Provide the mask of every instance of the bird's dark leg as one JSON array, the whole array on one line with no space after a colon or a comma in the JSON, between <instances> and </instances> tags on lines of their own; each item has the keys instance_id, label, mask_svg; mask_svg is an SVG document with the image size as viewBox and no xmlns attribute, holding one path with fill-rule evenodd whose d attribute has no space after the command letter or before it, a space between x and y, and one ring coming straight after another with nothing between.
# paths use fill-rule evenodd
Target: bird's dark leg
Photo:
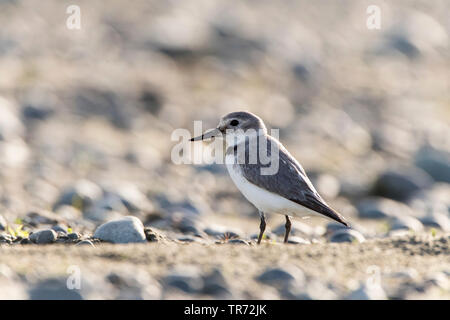
<instances>
[{"instance_id":1,"label":"bird's dark leg","mask_svg":"<svg viewBox=\"0 0 450 320\"><path fill-rule=\"evenodd\" d=\"M259 234L257 243L260 244L261 241L265 230L266 226L265 216L263 212L260 212L260 232Z\"/></svg>"},{"instance_id":2,"label":"bird's dark leg","mask_svg":"<svg viewBox=\"0 0 450 320\"><path fill-rule=\"evenodd\" d=\"M288 241L289 234L291 230L291 222L288 215L284 216L286 217L285 232L284 243L287 243Z\"/></svg>"}]
</instances>

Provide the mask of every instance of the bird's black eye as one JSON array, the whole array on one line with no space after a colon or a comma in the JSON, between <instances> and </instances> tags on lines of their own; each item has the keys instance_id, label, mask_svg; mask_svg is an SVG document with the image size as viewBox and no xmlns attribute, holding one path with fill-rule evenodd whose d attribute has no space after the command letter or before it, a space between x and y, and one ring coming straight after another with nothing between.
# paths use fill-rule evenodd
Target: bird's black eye
<instances>
[{"instance_id":1,"label":"bird's black eye","mask_svg":"<svg viewBox=\"0 0 450 320\"><path fill-rule=\"evenodd\" d=\"M234 119L234 121L233 119L230 123L231 126L237 126L239 123L239 121Z\"/></svg>"}]
</instances>

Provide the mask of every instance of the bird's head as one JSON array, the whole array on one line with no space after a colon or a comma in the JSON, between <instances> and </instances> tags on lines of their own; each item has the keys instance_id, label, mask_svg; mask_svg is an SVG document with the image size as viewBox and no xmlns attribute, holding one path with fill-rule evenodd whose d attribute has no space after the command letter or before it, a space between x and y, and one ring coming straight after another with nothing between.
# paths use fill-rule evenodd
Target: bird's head
<instances>
[{"instance_id":1,"label":"bird's head","mask_svg":"<svg viewBox=\"0 0 450 320\"><path fill-rule=\"evenodd\" d=\"M230 143L232 145L240 142L248 136L264 134L268 131L261 118L249 112L241 111L239 112L233 112L226 115L221 118L217 127L216 128L206 132L199 136L191 139L193 141L204 140L215 137L226 138L227 142L234 141Z\"/></svg>"}]
</instances>

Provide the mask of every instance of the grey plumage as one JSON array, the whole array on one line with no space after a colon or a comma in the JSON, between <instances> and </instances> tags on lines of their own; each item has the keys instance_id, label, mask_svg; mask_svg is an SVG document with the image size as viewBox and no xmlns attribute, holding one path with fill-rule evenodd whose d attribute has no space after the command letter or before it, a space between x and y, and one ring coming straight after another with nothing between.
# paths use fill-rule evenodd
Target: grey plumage
<instances>
[{"instance_id":1,"label":"grey plumage","mask_svg":"<svg viewBox=\"0 0 450 320\"><path fill-rule=\"evenodd\" d=\"M271 162L264 164L259 157L261 147L259 143L253 144L247 139L245 143L245 147L240 148L236 146L227 150L227 153L234 152L238 159L240 159L236 165L239 165L243 176L250 182L259 187L281 196L287 199L330 218L347 226L348 225L343 216L329 206L316 191L303 168L287 150L283 145L269 135L265 135L265 138L258 141L267 141L267 146L263 149L267 154L267 159L280 162L277 174L271 175L261 175L261 167L269 167ZM249 154L258 154L257 162L252 164L249 160ZM256 146L257 150L250 150ZM271 152L275 150L273 158ZM243 149L246 154L241 154Z\"/></svg>"}]
</instances>

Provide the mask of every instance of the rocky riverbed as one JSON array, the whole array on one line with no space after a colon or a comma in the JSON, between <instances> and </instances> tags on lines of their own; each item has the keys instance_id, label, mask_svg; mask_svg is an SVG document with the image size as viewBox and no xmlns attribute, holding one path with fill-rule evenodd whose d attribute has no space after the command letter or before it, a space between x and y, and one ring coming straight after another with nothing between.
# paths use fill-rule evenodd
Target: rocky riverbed
<instances>
[{"instance_id":1,"label":"rocky riverbed","mask_svg":"<svg viewBox=\"0 0 450 320\"><path fill-rule=\"evenodd\" d=\"M0 1L0 278L0 298L137 299L218 298L295 299L449 299L450 249L450 118L448 1L396 1L390 4L380 3L383 24L379 30L366 29L366 6L357 0L343 3L295 1L289 3L241 1L133 1L133 7L122 1L109 1L107 8L90 1L77 1L81 10L81 30L67 29L66 4L56 0L41 3L18 1ZM222 164L175 164L171 151L178 142L171 138L175 129L193 130L195 120L202 120L204 129L214 126L222 115L244 108L261 116L271 129L280 129L280 139L304 167L320 194L350 221L352 228L346 228L322 218L295 219L289 244L283 244L284 216L269 216L266 235L261 246L255 245L259 224L258 214L236 189Z\"/></svg>"}]
</instances>

